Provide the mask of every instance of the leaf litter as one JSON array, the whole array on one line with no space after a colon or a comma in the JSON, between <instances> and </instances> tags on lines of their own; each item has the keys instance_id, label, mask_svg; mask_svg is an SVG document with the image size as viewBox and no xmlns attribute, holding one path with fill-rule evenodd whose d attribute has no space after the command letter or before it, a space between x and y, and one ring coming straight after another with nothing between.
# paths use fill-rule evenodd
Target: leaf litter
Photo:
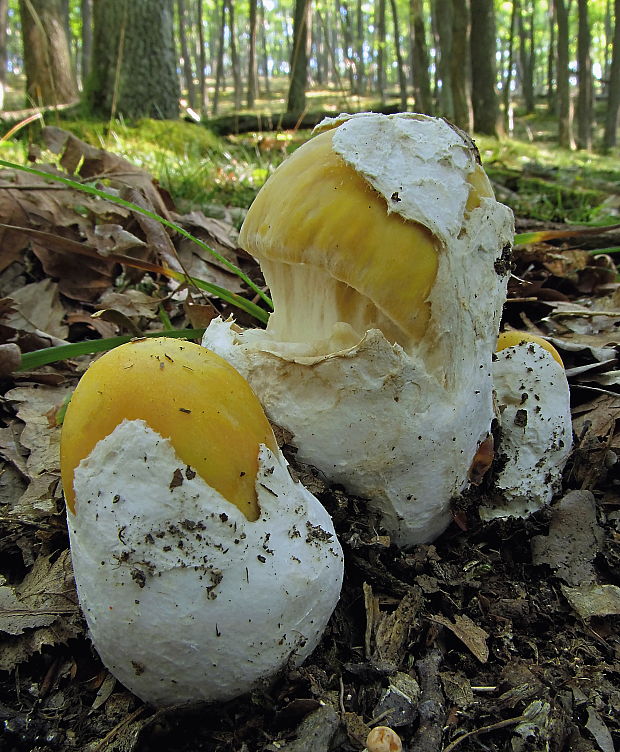
<instances>
[{"instance_id":1,"label":"leaf litter","mask_svg":"<svg viewBox=\"0 0 620 752\"><path fill-rule=\"evenodd\" d=\"M28 372L14 372L20 354L55 344L190 325L230 311L221 301L157 273L118 263L114 255L185 271L250 298L254 295L226 268L168 228L102 198L76 192L35 176L7 170L0 172L0 373L2 385L0 448L0 711L4 718L0 748L18 752L68 750L211 750L218 752L362 750L370 727L381 724L397 729L406 750L598 750L609 752L620 743L620 604L620 507L618 350L620 321L620 286L612 255L592 256L593 249L614 245L609 236L540 237L517 250L503 325L547 336L560 351L571 383L575 444L559 499L530 518L479 522L474 504L455 514L456 523L434 543L399 552L373 523L358 500L326 484L313 468L299 466L285 432L277 433L293 469L331 512L345 551L346 577L341 600L319 648L303 666L287 670L243 698L205 708L150 709L129 693L103 668L90 644L77 603L72 576L59 474L57 416L92 356L83 356ZM237 246L237 232L231 225L196 212L179 217L168 195L141 169L58 128L46 128L43 137L60 162L38 167L97 185L178 222L262 284L258 268ZM519 231L541 229L521 218Z\"/></svg>"}]
</instances>

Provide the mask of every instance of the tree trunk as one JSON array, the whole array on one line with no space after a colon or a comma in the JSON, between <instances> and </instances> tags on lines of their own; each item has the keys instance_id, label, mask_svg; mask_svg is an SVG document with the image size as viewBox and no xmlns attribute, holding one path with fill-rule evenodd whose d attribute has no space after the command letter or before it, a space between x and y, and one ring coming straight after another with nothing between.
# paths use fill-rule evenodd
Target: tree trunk
<instances>
[{"instance_id":1,"label":"tree trunk","mask_svg":"<svg viewBox=\"0 0 620 752\"><path fill-rule=\"evenodd\" d=\"M224 85L224 49L225 41L226 13L227 7L226 0L222 0L219 31L215 86L212 104L212 114L216 115L218 111L220 92Z\"/></svg>"},{"instance_id":2,"label":"tree trunk","mask_svg":"<svg viewBox=\"0 0 620 752\"><path fill-rule=\"evenodd\" d=\"M186 10L184 0L177 0L178 27L183 65L183 78L190 108L195 111L196 105L196 99L194 82L194 78L188 44L188 32L186 26Z\"/></svg>"},{"instance_id":3,"label":"tree trunk","mask_svg":"<svg viewBox=\"0 0 620 752\"><path fill-rule=\"evenodd\" d=\"M233 0L227 0L229 24L229 43L234 86L234 109L238 111L241 107L242 93L240 69L240 64L237 50L234 5Z\"/></svg>"},{"instance_id":4,"label":"tree trunk","mask_svg":"<svg viewBox=\"0 0 620 752\"><path fill-rule=\"evenodd\" d=\"M92 0L81 0L80 4L82 25L81 36L82 42L80 72L82 85L83 87L90 73L93 42L92 15Z\"/></svg>"},{"instance_id":5,"label":"tree trunk","mask_svg":"<svg viewBox=\"0 0 620 752\"><path fill-rule=\"evenodd\" d=\"M508 130L512 130L511 124L512 122L511 106L512 95L511 93L512 87L514 60L514 45L517 16L519 12L519 0L513 0L512 7L510 25L508 32L508 47L506 69L506 74L503 81L502 91L504 123Z\"/></svg>"},{"instance_id":6,"label":"tree trunk","mask_svg":"<svg viewBox=\"0 0 620 752\"><path fill-rule=\"evenodd\" d=\"M19 0L24 52L24 64L26 75L26 92L31 104L43 106L68 103L78 99L77 83L74 75L65 23L64 12L60 0Z\"/></svg>"},{"instance_id":7,"label":"tree trunk","mask_svg":"<svg viewBox=\"0 0 620 752\"><path fill-rule=\"evenodd\" d=\"M521 75L521 84L524 103L526 113L530 114L534 112L535 108L534 83L534 71L535 67L534 52L534 6L529 19L529 26L526 28L524 17L524 8L520 5L517 20L518 18L519 41L519 55Z\"/></svg>"},{"instance_id":8,"label":"tree trunk","mask_svg":"<svg viewBox=\"0 0 620 752\"><path fill-rule=\"evenodd\" d=\"M351 13L345 0L338 3L338 15L341 24L343 43L343 57L349 82L349 91L353 92L355 85L353 51L353 30Z\"/></svg>"},{"instance_id":9,"label":"tree trunk","mask_svg":"<svg viewBox=\"0 0 620 752\"><path fill-rule=\"evenodd\" d=\"M407 111L407 79L401 49L401 41L396 0L390 0L393 23L395 51L398 73L401 112Z\"/></svg>"},{"instance_id":10,"label":"tree trunk","mask_svg":"<svg viewBox=\"0 0 620 752\"><path fill-rule=\"evenodd\" d=\"M377 16L376 29L376 39L377 81L377 90L381 104L385 104L386 86L386 72L385 68L386 50L386 35L385 0L377 0L376 7Z\"/></svg>"},{"instance_id":11,"label":"tree trunk","mask_svg":"<svg viewBox=\"0 0 620 752\"><path fill-rule=\"evenodd\" d=\"M557 116L558 105L557 100L557 83L555 80L555 71L557 67L556 35L555 24L555 10L551 1L548 13L549 25L549 50L547 66L547 105L549 114Z\"/></svg>"},{"instance_id":12,"label":"tree trunk","mask_svg":"<svg viewBox=\"0 0 620 752\"><path fill-rule=\"evenodd\" d=\"M437 74L441 82L438 101L438 113L450 120L454 120L454 108L452 84L452 66L451 59L453 54L452 47L452 0L435 0L433 4L433 10L438 42Z\"/></svg>"},{"instance_id":13,"label":"tree trunk","mask_svg":"<svg viewBox=\"0 0 620 752\"><path fill-rule=\"evenodd\" d=\"M417 112L432 115L434 110L433 106L429 72L429 63L426 39L422 0L410 0L411 67L414 98L414 106Z\"/></svg>"},{"instance_id":14,"label":"tree trunk","mask_svg":"<svg viewBox=\"0 0 620 752\"><path fill-rule=\"evenodd\" d=\"M293 47L291 56L289 89L287 103L287 112L298 115L302 114L306 106L306 93L307 73L308 11L311 0L295 0L295 8L293 28Z\"/></svg>"},{"instance_id":15,"label":"tree trunk","mask_svg":"<svg viewBox=\"0 0 620 752\"><path fill-rule=\"evenodd\" d=\"M250 0L249 5L249 33L248 71L247 92L247 106L250 110L254 107L257 93L257 86L256 73L257 69L256 62L257 19L257 0Z\"/></svg>"},{"instance_id":16,"label":"tree trunk","mask_svg":"<svg viewBox=\"0 0 620 752\"><path fill-rule=\"evenodd\" d=\"M261 21L260 28L262 65L265 87L265 92L268 99L271 95L270 86L269 55L267 45L267 38L265 28L265 20L264 5L262 0L259 0L260 4L259 8Z\"/></svg>"},{"instance_id":17,"label":"tree trunk","mask_svg":"<svg viewBox=\"0 0 620 752\"><path fill-rule=\"evenodd\" d=\"M607 87L608 95L607 109L606 113L603 146L605 150L609 150L616 146L617 140L618 122L620 110L620 0L615 0L615 23L613 40L612 57L610 68L609 86Z\"/></svg>"},{"instance_id":18,"label":"tree trunk","mask_svg":"<svg viewBox=\"0 0 620 752\"><path fill-rule=\"evenodd\" d=\"M179 87L173 32L173 11L172 0L94 0L93 9L94 32L93 37L93 67L87 84L86 100L92 112L104 117L121 116L132 119L143 117L170 119L178 118Z\"/></svg>"},{"instance_id":19,"label":"tree trunk","mask_svg":"<svg viewBox=\"0 0 620 752\"><path fill-rule=\"evenodd\" d=\"M7 44L8 22L8 0L0 0L0 111L4 110L4 100L6 83L7 65Z\"/></svg>"},{"instance_id":20,"label":"tree trunk","mask_svg":"<svg viewBox=\"0 0 620 752\"><path fill-rule=\"evenodd\" d=\"M575 146L572 131L572 105L570 92L569 49L569 26L568 11L564 0L554 0L557 26L557 84L559 131L559 145L572 150Z\"/></svg>"},{"instance_id":21,"label":"tree trunk","mask_svg":"<svg viewBox=\"0 0 620 752\"><path fill-rule=\"evenodd\" d=\"M355 94L362 95L365 91L365 72L364 49L364 43L365 29L362 0L357 0L356 17L356 32L355 36L356 58L356 87L354 91Z\"/></svg>"},{"instance_id":22,"label":"tree trunk","mask_svg":"<svg viewBox=\"0 0 620 752\"><path fill-rule=\"evenodd\" d=\"M578 0L578 88L577 111L577 144L580 149L590 150L592 145L593 95L592 66L590 51L591 38L588 13L587 0Z\"/></svg>"},{"instance_id":23,"label":"tree trunk","mask_svg":"<svg viewBox=\"0 0 620 752\"><path fill-rule=\"evenodd\" d=\"M197 21L199 48L198 61L199 59L199 72L200 112L202 116L206 116L208 109L208 95L206 79L206 58L205 39L203 17L203 0L197 0Z\"/></svg>"},{"instance_id":24,"label":"tree trunk","mask_svg":"<svg viewBox=\"0 0 620 752\"><path fill-rule=\"evenodd\" d=\"M493 0L471 0L471 25L470 44L472 67L472 98L474 130L479 133L496 136L498 123L498 100L495 86L496 82L496 65L495 58L496 40L494 7Z\"/></svg>"},{"instance_id":25,"label":"tree trunk","mask_svg":"<svg viewBox=\"0 0 620 752\"><path fill-rule=\"evenodd\" d=\"M472 116L470 94L470 83L468 74L470 69L469 40L469 14L468 3L464 0L452 0L452 55L450 60L451 68L452 95L454 110L454 121L456 125L468 132L472 130Z\"/></svg>"}]
</instances>

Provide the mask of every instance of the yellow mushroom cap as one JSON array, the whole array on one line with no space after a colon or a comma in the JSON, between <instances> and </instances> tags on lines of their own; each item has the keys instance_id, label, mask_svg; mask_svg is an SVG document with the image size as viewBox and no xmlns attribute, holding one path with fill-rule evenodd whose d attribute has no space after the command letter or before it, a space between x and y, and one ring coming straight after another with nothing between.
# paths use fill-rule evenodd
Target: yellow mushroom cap
<instances>
[{"instance_id":1,"label":"yellow mushroom cap","mask_svg":"<svg viewBox=\"0 0 620 752\"><path fill-rule=\"evenodd\" d=\"M399 206L401 199L396 190L387 198L337 152L334 142L338 127L320 133L293 153L271 176L251 206L241 231L240 245L258 259L273 297L275 310L267 329L282 341L304 341L329 338L333 326L339 322L349 324L357 338L370 328L379 328L387 339L406 347L424 337L431 314L428 298L436 278L442 242L427 225L404 216ZM470 211L478 205L481 197L494 195L484 172L472 159L468 176L469 196L463 211ZM411 165L399 164L394 169L407 171Z\"/></svg>"},{"instance_id":2,"label":"yellow mushroom cap","mask_svg":"<svg viewBox=\"0 0 620 752\"><path fill-rule=\"evenodd\" d=\"M511 330L499 334L496 347L496 353L506 348L528 343L533 343L539 345L550 353L557 362L563 367L564 365L560 355L554 346L542 337L526 332Z\"/></svg>"},{"instance_id":3,"label":"yellow mushroom cap","mask_svg":"<svg viewBox=\"0 0 620 752\"><path fill-rule=\"evenodd\" d=\"M179 459L203 478L205 482L234 504L252 521L259 517L255 488L259 447L262 443L275 452L277 446L271 427L255 394L242 376L222 358L197 344L172 338L146 338L133 341L109 351L91 365L80 381L73 395L64 419L61 443L61 464L62 478L68 509L75 514L74 471L83 459L88 457L97 443L108 436L125 420L143 420L153 430L170 441Z\"/></svg>"}]
</instances>

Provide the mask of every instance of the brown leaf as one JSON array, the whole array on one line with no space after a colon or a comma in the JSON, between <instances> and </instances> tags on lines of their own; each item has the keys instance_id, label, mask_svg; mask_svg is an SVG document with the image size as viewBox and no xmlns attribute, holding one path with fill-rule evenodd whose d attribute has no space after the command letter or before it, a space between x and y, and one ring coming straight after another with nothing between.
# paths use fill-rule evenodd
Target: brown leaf
<instances>
[{"instance_id":1,"label":"brown leaf","mask_svg":"<svg viewBox=\"0 0 620 752\"><path fill-rule=\"evenodd\" d=\"M0 344L0 377L6 377L19 368L21 361L21 351L17 344L10 343L8 344Z\"/></svg>"},{"instance_id":2,"label":"brown leaf","mask_svg":"<svg viewBox=\"0 0 620 752\"><path fill-rule=\"evenodd\" d=\"M454 623L442 615L431 616L430 618L434 621L441 624L450 630L472 653L481 663L486 663L489 656L489 649L486 641L489 636L487 632L478 626L468 616L456 614Z\"/></svg>"}]
</instances>

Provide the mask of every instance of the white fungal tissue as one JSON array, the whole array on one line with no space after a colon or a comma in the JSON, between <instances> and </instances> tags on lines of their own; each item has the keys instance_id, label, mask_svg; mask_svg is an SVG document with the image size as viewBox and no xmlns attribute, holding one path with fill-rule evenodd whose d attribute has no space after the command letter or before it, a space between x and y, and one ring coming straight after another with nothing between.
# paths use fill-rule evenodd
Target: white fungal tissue
<instances>
[{"instance_id":1,"label":"white fungal tissue","mask_svg":"<svg viewBox=\"0 0 620 752\"><path fill-rule=\"evenodd\" d=\"M94 642L105 665L135 694L156 705L228 699L247 691L260 679L270 676L290 663L298 664L315 649L339 597L343 572L343 556L329 515L315 497L291 479L284 458L261 446L256 487L261 517L253 523L178 459L170 443L140 420L124 421L85 458L75 471L76 513L69 516L72 557L80 600Z\"/></svg>"}]
</instances>

